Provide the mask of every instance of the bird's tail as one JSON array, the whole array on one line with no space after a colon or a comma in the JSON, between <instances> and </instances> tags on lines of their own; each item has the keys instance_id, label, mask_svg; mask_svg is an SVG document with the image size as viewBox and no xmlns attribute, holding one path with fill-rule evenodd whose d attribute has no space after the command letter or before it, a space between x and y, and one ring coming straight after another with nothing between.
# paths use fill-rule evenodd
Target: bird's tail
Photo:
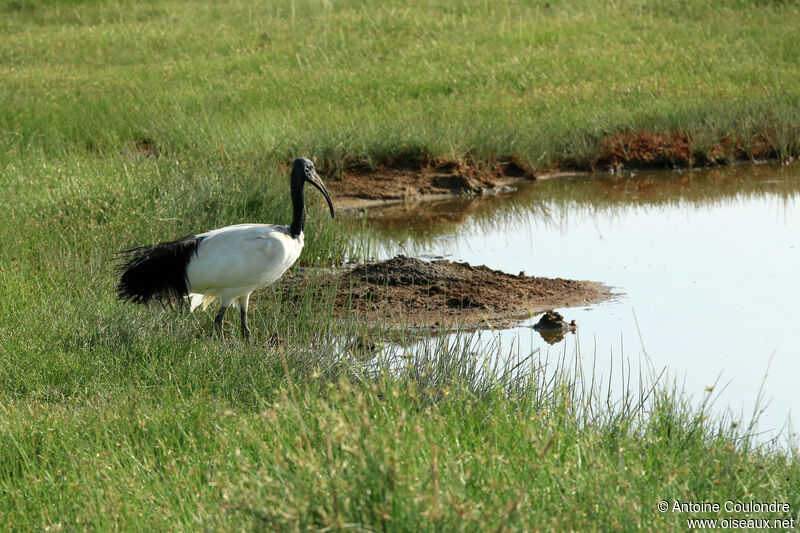
<instances>
[{"instance_id":1,"label":"bird's tail","mask_svg":"<svg viewBox=\"0 0 800 533\"><path fill-rule=\"evenodd\" d=\"M123 250L117 253L120 259L116 269L119 279L116 289L117 297L121 300L141 304L148 304L154 300L165 304L179 301L188 294L186 268L203 237L189 236L175 241L159 243L151 246L142 246Z\"/></svg>"}]
</instances>

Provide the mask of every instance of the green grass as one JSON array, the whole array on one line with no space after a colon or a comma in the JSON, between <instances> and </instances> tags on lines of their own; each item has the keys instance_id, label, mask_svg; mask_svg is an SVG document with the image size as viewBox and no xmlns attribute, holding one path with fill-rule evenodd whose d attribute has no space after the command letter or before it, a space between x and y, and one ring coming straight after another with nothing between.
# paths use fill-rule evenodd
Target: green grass
<instances>
[{"instance_id":1,"label":"green grass","mask_svg":"<svg viewBox=\"0 0 800 533\"><path fill-rule=\"evenodd\" d=\"M291 369L304 353L275 354L242 347L185 350L181 342L159 338L146 343L155 354L128 359L128 379L96 392L79 392L68 398L54 393L2 401L0 487L5 494L0 523L8 527L42 527L76 529L239 529L287 530L348 527L362 530L591 529L685 529L685 514L655 512L654 505L662 499L687 501L782 500L797 508L800 468L778 449L753 447L744 430L710 417L704 408L693 408L673 390L659 388L607 406L604 399L590 397L579 378L567 373L551 383L527 374L501 373L491 379L464 381L463 375L476 376L480 365L463 350L438 350L434 357L461 361L458 370L438 375L438 386L425 381L425 374L442 370L438 363L412 364L394 377L379 377L388 367L359 368L356 361L340 361L336 368L294 373ZM252 396L245 400L227 398L227 390L244 378ZM603 406L594 413L591 400Z\"/></svg>"},{"instance_id":2,"label":"green grass","mask_svg":"<svg viewBox=\"0 0 800 533\"><path fill-rule=\"evenodd\" d=\"M795 2L630 1L610 2L515 1L456 4L434 1L417 3L289 0L262 5L245 2L208 3L179 1L74 3L5 0L1 5L0 79L4 79L0 121L0 153L129 150L137 139L152 139L163 152L177 152L208 160L290 160L299 153L335 163L344 159L371 161L395 154L485 158L514 156L535 166L590 160L606 135L644 131L686 133L698 151L727 136L747 145L759 138L785 158L799 153L800 10Z\"/></svg>"},{"instance_id":3,"label":"green grass","mask_svg":"<svg viewBox=\"0 0 800 533\"><path fill-rule=\"evenodd\" d=\"M590 161L608 135L642 132L684 132L698 150L725 137L766 143L782 158L798 154L800 9L794 2L474 2L178 2L0 1L0 211L0 529L193 530L355 528L384 530L685 529L684 515L655 510L659 499L786 501L799 513L800 472L794 443L757 444L748 425L711 414L661 382L645 399L632 392L626 404L604 405L581 376L566 371L547 382L534 356L529 371L486 373L468 344L447 348L433 340L416 356L373 363L341 349L377 333L356 318L332 319L330 290L289 295L264 290L250 310L254 344L210 336L212 314L128 307L114 300L113 251L243 221L289 222L287 163L300 154L314 158L329 172L347 162L374 162L387 157L517 158L538 168ZM302 266L336 265L365 243L350 241L356 222L328 219L320 195L313 195ZM160 158L149 158L145 140L156 145ZM269 340L275 332L284 343L276 348Z\"/></svg>"}]
</instances>

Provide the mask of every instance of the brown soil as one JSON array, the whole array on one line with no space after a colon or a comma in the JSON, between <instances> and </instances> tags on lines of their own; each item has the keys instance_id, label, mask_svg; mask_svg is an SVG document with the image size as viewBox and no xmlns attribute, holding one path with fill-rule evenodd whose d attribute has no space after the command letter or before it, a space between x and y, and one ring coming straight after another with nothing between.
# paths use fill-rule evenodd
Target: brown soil
<instances>
[{"instance_id":1,"label":"brown soil","mask_svg":"<svg viewBox=\"0 0 800 533\"><path fill-rule=\"evenodd\" d=\"M407 158L383 161L373 168L362 165L353 165L333 173L327 172L326 183L338 206L350 208L391 201L448 196L456 194L492 194L508 190L508 185L516 181L535 178L532 170L512 160L485 164L469 163L465 161L451 161L424 159L418 160Z\"/></svg>"},{"instance_id":2,"label":"brown soil","mask_svg":"<svg viewBox=\"0 0 800 533\"><path fill-rule=\"evenodd\" d=\"M332 275L337 283L335 313L341 316L355 311L372 323L391 325L401 324L414 327L450 327L458 324L464 327L510 327L522 319L547 309L591 304L613 297L610 288L595 282L530 277L522 273L515 276L481 266L445 261L426 262L402 255L386 261L352 266ZM303 272L288 277L282 286L286 288L306 281Z\"/></svg>"},{"instance_id":3,"label":"brown soil","mask_svg":"<svg viewBox=\"0 0 800 533\"><path fill-rule=\"evenodd\" d=\"M644 132L635 134L622 134L605 137L599 141L599 154L587 161L567 157L553 168L535 169L512 158L488 163L407 157L392 159L386 158L375 165L322 163L321 170L338 207L346 209L402 200L427 199L462 194L491 194L508 190L510 185L521 180L538 180L591 171L614 171L621 168L628 169L680 168L691 166L716 165L745 160L772 159L777 157L773 144L761 136L756 136L745 144L739 139L725 137L703 146L697 139L692 143L687 135L679 133L665 134Z\"/></svg>"},{"instance_id":4,"label":"brown soil","mask_svg":"<svg viewBox=\"0 0 800 533\"><path fill-rule=\"evenodd\" d=\"M140 139L135 142L135 147L134 154L143 157L149 157L157 159L159 158L159 152L154 141L150 139Z\"/></svg>"},{"instance_id":5,"label":"brown soil","mask_svg":"<svg viewBox=\"0 0 800 533\"><path fill-rule=\"evenodd\" d=\"M689 147L688 137L677 134L671 135L663 135L643 133L635 135L607 137L601 143L602 151L594 164L599 167L635 166L639 168L658 167L664 167L680 164L688 164L691 153Z\"/></svg>"},{"instance_id":6,"label":"brown soil","mask_svg":"<svg viewBox=\"0 0 800 533\"><path fill-rule=\"evenodd\" d=\"M748 146L744 146L741 141L725 137L714 142L706 148L701 148L698 143L693 150L688 136L679 133L669 134L657 134L649 132L643 132L637 134L609 136L601 141L601 153L589 166L589 170L618 168L619 167L634 169L686 167L690 165L698 166L723 164L738 160L759 159L771 159L778 156L765 140L758 137L752 139Z\"/></svg>"}]
</instances>

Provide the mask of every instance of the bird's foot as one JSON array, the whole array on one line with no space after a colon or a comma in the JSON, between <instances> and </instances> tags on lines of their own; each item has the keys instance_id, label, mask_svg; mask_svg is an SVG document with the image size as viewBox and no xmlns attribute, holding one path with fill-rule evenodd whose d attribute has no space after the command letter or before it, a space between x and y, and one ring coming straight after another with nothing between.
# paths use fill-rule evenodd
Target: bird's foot
<instances>
[{"instance_id":1,"label":"bird's foot","mask_svg":"<svg viewBox=\"0 0 800 533\"><path fill-rule=\"evenodd\" d=\"M277 348L285 343L283 341L277 333L273 333L267 337L264 344L273 348Z\"/></svg>"},{"instance_id":2,"label":"bird's foot","mask_svg":"<svg viewBox=\"0 0 800 533\"><path fill-rule=\"evenodd\" d=\"M225 335L224 334L223 322L221 321L215 321L214 324L214 335L220 339L224 339Z\"/></svg>"}]
</instances>

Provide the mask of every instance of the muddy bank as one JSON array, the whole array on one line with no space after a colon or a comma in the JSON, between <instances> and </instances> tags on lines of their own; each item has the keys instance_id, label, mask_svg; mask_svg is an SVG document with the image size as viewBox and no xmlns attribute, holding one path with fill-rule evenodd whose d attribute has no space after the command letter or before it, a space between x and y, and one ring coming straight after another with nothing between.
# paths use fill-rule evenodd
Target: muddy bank
<instances>
[{"instance_id":1,"label":"muddy bank","mask_svg":"<svg viewBox=\"0 0 800 533\"><path fill-rule=\"evenodd\" d=\"M779 155L769 142L760 136L756 136L746 142L726 136L708 145L701 146L682 133L662 134L643 132L638 134L618 135L603 138L600 142L600 154L583 165L576 161L577 166L584 170L605 170L617 168L634 169L664 169L721 165L737 161L776 159Z\"/></svg>"},{"instance_id":2,"label":"muddy bank","mask_svg":"<svg viewBox=\"0 0 800 533\"><path fill-rule=\"evenodd\" d=\"M738 161L749 161L775 159L779 157L772 143L758 136L746 142L726 136L709 146L697 147L686 134L643 133L609 136L598 140L596 154L585 158L566 155L551 167L536 169L513 158L489 162L432 159L423 157L386 158L374 166L355 164L323 164L327 184L341 209L357 208L389 202L440 198L456 195L487 195L510 190L516 182L527 180L532 181L592 172L615 172L621 170L670 169L723 165Z\"/></svg>"},{"instance_id":3,"label":"muddy bank","mask_svg":"<svg viewBox=\"0 0 800 533\"><path fill-rule=\"evenodd\" d=\"M610 288L595 282L533 277L524 274L511 275L485 267L446 261L427 262L402 255L386 261L352 266L328 275L336 285L335 312L339 317L354 311L369 322L390 325L404 325L421 328L460 325L466 327L510 327L531 315L552 308L592 304L613 297ZM292 285L306 282L306 274L299 272L285 280Z\"/></svg>"},{"instance_id":4,"label":"muddy bank","mask_svg":"<svg viewBox=\"0 0 800 533\"><path fill-rule=\"evenodd\" d=\"M462 161L452 161L425 159L384 160L373 168L361 165L348 166L326 175L326 183L338 206L345 209L369 206L394 201L438 198L456 195L484 195L507 191L514 182L536 179L532 170L512 160L481 164Z\"/></svg>"}]
</instances>

